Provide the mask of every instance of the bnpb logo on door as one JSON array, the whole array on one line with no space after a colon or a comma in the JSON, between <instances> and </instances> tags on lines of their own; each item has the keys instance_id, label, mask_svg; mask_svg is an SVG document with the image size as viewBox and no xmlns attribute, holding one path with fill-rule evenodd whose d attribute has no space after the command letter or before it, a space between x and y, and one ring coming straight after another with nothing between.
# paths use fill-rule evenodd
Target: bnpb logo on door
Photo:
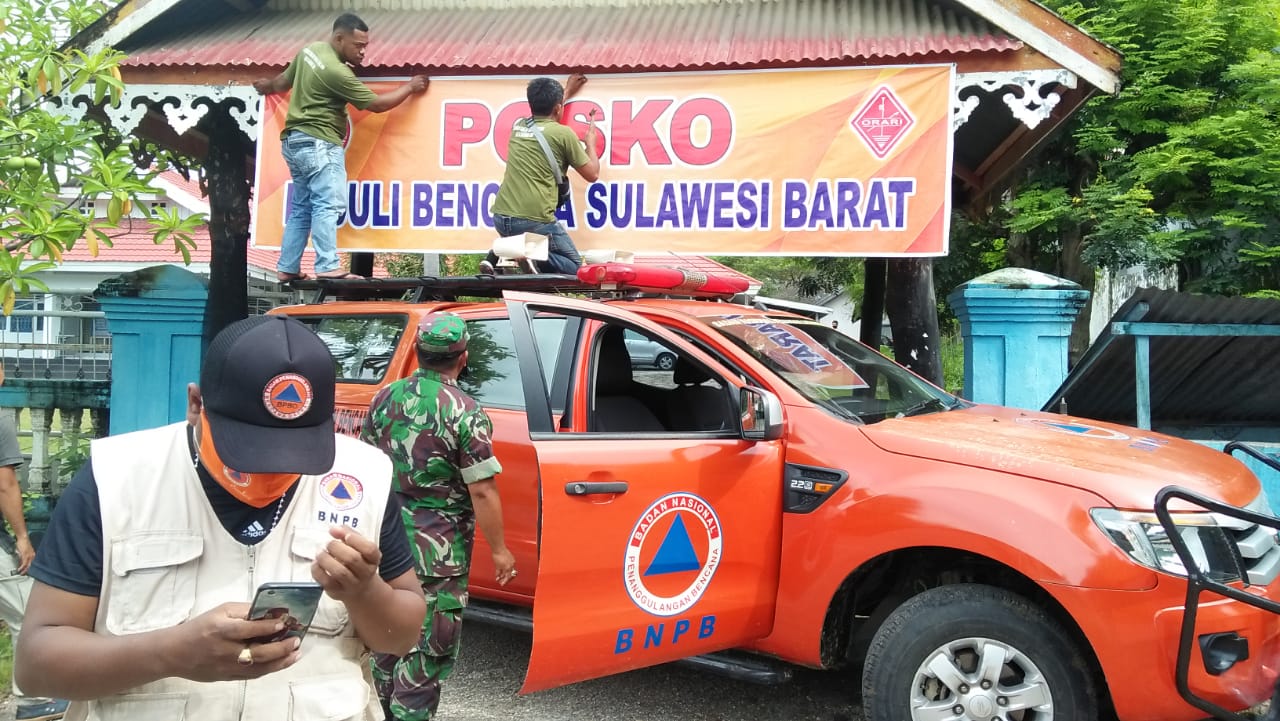
<instances>
[{"instance_id":1,"label":"bnpb logo on door","mask_svg":"<svg viewBox=\"0 0 1280 721\"><path fill-rule=\"evenodd\" d=\"M624 558L624 579L628 594L642 610L657 616L675 616L687 610L697 603L713 577L721 559L723 542L719 520L713 508L699 497L689 493L678 492L659 499L644 512L630 535Z\"/></svg>"},{"instance_id":2,"label":"bnpb logo on door","mask_svg":"<svg viewBox=\"0 0 1280 721\"><path fill-rule=\"evenodd\" d=\"M643 512L629 536L624 554L623 579L627 594L640 609L654 616L670 618L688 611L699 601L714 577L723 554L723 537L719 519L713 507L703 499L691 493L677 492L660 498ZM643 649L679 643L685 637L707 638L715 632L715 615L705 615L701 619L677 618L668 630L666 623L655 623L643 630ZM618 631L615 653L628 653L640 642L635 629L625 628ZM697 629L693 628L693 620L698 620Z\"/></svg>"}]
</instances>

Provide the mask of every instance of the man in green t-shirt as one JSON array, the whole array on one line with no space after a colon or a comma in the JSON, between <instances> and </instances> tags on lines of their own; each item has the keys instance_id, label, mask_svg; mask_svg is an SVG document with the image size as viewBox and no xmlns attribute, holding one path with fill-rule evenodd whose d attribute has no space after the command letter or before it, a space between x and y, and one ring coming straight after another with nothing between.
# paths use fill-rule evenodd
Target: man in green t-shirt
<instances>
[{"instance_id":1,"label":"man in green t-shirt","mask_svg":"<svg viewBox=\"0 0 1280 721\"><path fill-rule=\"evenodd\" d=\"M282 154L292 177L292 192L277 267L277 279L283 282L304 278L299 268L309 235L316 251L315 269L318 277L341 278L348 275L340 266L337 251L337 228L339 219L346 210L348 189L343 142L348 138L349 120L346 105L378 113L394 109L411 96L425 91L429 82L425 75L415 76L394 90L377 95L356 77L350 66L361 65L369 41L367 24L353 13L344 13L335 20L329 40L307 44L279 76L255 81L254 88L264 95L292 90L284 129L281 136Z\"/></svg>"},{"instance_id":2,"label":"man in green t-shirt","mask_svg":"<svg viewBox=\"0 0 1280 721\"><path fill-rule=\"evenodd\" d=\"M577 73L568 80L568 91L552 78L542 77L530 81L527 87L527 98L533 118L517 122L508 143L508 156L504 177L492 207L495 229L501 238L531 232L548 236L549 258L535 263L538 272L574 274L582 262L577 249L563 226L556 220L555 212L559 204L555 173L531 126L539 128L563 176L571 166L589 183L598 179L599 167L594 120L590 122L584 139L580 142L573 130L560 123L565 101L576 93L587 80ZM481 264L481 273L493 275L498 258L492 250Z\"/></svg>"}]
</instances>

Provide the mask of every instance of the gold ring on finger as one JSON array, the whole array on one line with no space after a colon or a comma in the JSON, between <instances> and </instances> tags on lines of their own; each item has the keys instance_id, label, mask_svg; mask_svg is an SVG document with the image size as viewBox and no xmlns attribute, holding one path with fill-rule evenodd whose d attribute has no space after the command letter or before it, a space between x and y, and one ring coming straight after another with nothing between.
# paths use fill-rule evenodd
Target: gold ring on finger
<instances>
[{"instance_id":1,"label":"gold ring on finger","mask_svg":"<svg viewBox=\"0 0 1280 721\"><path fill-rule=\"evenodd\" d=\"M237 663L243 666L249 666L253 665L254 661L253 655L251 650L247 645L239 654L237 658Z\"/></svg>"}]
</instances>

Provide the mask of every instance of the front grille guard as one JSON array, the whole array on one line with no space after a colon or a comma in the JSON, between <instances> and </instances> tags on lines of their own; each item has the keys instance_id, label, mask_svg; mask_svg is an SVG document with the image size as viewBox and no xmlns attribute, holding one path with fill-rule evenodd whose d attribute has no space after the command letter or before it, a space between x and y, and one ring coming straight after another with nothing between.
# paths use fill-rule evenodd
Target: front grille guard
<instances>
[{"instance_id":1,"label":"front grille guard","mask_svg":"<svg viewBox=\"0 0 1280 721\"><path fill-rule=\"evenodd\" d=\"M1200 569L1187 544L1173 522L1168 506L1171 499L1179 499L1210 511L1279 530L1280 519L1225 504L1176 486L1167 486L1156 494L1155 513L1187 572L1187 592L1180 635L1176 668L1176 682L1179 693L1188 703L1222 721L1255 721L1254 717L1232 712L1196 695L1191 691L1188 680L1192 651L1196 647L1195 624L1201 595L1207 591L1280 615L1280 603L1247 593L1241 589L1208 578ZM1259 721L1280 721L1280 682L1273 692L1269 711ZM1242 557L1236 552L1235 558L1244 586L1249 587L1247 571Z\"/></svg>"},{"instance_id":2,"label":"front grille guard","mask_svg":"<svg viewBox=\"0 0 1280 721\"><path fill-rule=\"evenodd\" d=\"M1233 455L1236 450L1241 451L1261 462L1267 465L1278 472L1280 472L1280 459L1269 455L1245 443L1238 441L1231 441L1224 446L1223 451L1229 455Z\"/></svg>"}]
</instances>

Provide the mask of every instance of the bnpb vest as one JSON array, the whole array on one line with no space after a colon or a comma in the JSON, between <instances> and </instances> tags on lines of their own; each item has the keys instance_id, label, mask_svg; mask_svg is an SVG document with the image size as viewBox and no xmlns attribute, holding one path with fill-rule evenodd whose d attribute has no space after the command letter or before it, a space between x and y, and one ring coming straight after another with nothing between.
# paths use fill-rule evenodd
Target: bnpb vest
<instances>
[{"instance_id":1,"label":"bnpb vest","mask_svg":"<svg viewBox=\"0 0 1280 721\"><path fill-rule=\"evenodd\" d=\"M268 536L256 546L244 546L232 537L214 514L194 469L187 440L188 427L185 422L93 441L90 454L102 509L103 577L94 632L118 636L172 627L226 602L250 602L259 584L275 581L311 581L312 561L330 540L329 525L347 525L368 538L379 539L392 476L391 462L378 448L338 435L334 467L326 474L302 477L293 498ZM382 711L372 687L366 646L356 636L344 605L324 594L295 666L254 680L201 683L170 677L89 702L73 703L66 718L74 721L381 721Z\"/></svg>"}]
</instances>

